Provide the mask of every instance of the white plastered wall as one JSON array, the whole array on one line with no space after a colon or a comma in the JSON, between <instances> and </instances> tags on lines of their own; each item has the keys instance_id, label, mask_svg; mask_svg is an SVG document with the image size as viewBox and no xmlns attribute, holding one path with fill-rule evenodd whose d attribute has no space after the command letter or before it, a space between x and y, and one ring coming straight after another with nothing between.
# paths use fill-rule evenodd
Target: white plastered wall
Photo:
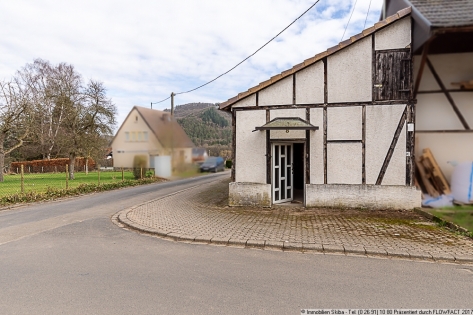
<instances>
[{"instance_id":1,"label":"white plastered wall","mask_svg":"<svg viewBox=\"0 0 473 315\"><path fill-rule=\"evenodd\" d=\"M235 181L237 182L266 183L266 132L251 132L258 126L263 126L266 122L266 110L247 110L245 111L236 111L236 144Z\"/></svg>"},{"instance_id":2,"label":"white plastered wall","mask_svg":"<svg viewBox=\"0 0 473 315\"><path fill-rule=\"evenodd\" d=\"M417 94L416 117L416 130L447 130L464 129L463 126L443 93ZM428 57L445 87L452 90L459 89L459 86L453 85L451 83L471 80L473 71L473 53L460 53L458 54L449 54L429 55ZM451 92L451 96L470 126L473 126L473 101L473 92ZM428 66L426 65L423 72L421 82L419 87L419 91L439 91L440 87L433 76ZM420 66L420 56L415 56L414 61L414 74L416 77Z\"/></svg>"},{"instance_id":3,"label":"white plastered wall","mask_svg":"<svg viewBox=\"0 0 473 315\"><path fill-rule=\"evenodd\" d=\"M112 144L114 159L113 158L114 167L124 167L126 168L133 167L133 160L136 155L145 155L147 158L147 167L149 167L149 154L159 155L165 155L169 152L165 152L158 140L137 111L133 110L129 115L120 128L115 137ZM144 132L148 132L148 141L131 141L131 132ZM130 132L130 137L128 141L126 139L125 132Z\"/></svg>"},{"instance_id":4,"label":"white plastered wall","mask_svg":"<svg viewBox=\"0 0 473 315\"><path fill-rule=\"evenodd\" d=\"M327 145L327 184L362 184L362 143L349 143L329 142Z\"/></svg>"},{"instance_id":5,"label":"white plastered wall","mask_svg":"<svg viewBox=\"0 0 473 315\"><path fill-rule=\"evenodd\" d=\"M473 72L473 53L444 54L427 55L435 70L441 78L443 83L447 89L459 89L458 86L451 85L452 82L468 81L472 79L471 75ZM421 80L419 87L419 91L440 90L440 89L427 65L425 65ZM421 56L414 56L414 81L417 75L420 65Z\"/></svg>"},{"instance_id":6,"label":"white plastered wall","mask_svg":"<svg viewBox=\"0 0 473 315\"><path fill-rule=\"evenodd\" d=\"M258 106L277 105L287 105L293 103L293 76L289 76L283 79L268 87L258 92Z\"/></svg>"},{"instance_id":7,"label":"white plastered wall","mask_svg":"<svg viewBox=\"0 0 473 315\"><path fill-rule=\"evenodd\" d=\"M372 101L372 42L371 37L367 37L336 53L328 57L327 73L328 103Z\"/></svg>"},{"instance_id":8,"label":"white plastered wall","mask_svg":"<svg viewBox=\"0 0 473 315\"><path fill-rule=\"evenodd\" d=\"M298 117L306 121L306 112L305 108L293 108L291 109L280 109L270 110L270 120L273 120L274 118L287 117ZM284 130L274 130L270 131L270 135L271 139L305 139L305 130L290 130L288 133Z\"/></svg>"},{"instance_id":9,"label":"white plastered wall","mask_svg":"<svg viewBox=\"0 0 473 315\"><path fill-rule=\"evenodd\" d=\"M324 101L324 65L322 61L320 61L296 73L296 104L323 103Z\"/></svg>"},{"instance_id":10,"label":"white plastered wall","mask_svg":"<svg viewBox=\"0 0 473 315\"><path fill-rule=\"evenodd\" d=\"M366 184L375 184L393 139L401 117L406 106L404 105L388 105L366 106L366 128L365 151L365 162ZM406 143L405 126L395 148L395 149L386 173L381 184L401 185L405 185Z\"/></svg>"},{"instance_id":11,"label":"white plastered wall","mask_svg":"<svg viewBox=\"0 0 473 315\"><path fill-rule=\"evenodd\" d=\"M362 140L362 106L351 106L349 107L331 107L327 108L327 140Z\"/></svg>"},{"instance_id":12,"label":"white plastered wall","mask_svg":"<svg viewBox=\"0 0 473 315\"><path fill-rule=\"evenodd\" d=\"M319 130L310 133L310 184L324 184L324 161L323 152L324 148L323 141L323 108L310 108L310 123L315 126L319 126Z\"/></svg>"},{"instance_id":13,"label":"white plastered wall","mask_svg":"<svg viewBox=\"0 0 473 315\"><path fill-rule=\"evenodd\" d=\"M394 150L382 181L382 185L406 185L406 135L406 124L404 124L397 142L396 146Z\"/></svg>"},{"instance_id":14,"label":"white plastered wall","mask_svg":"<svg viewBox=\"0 0 473 315\"><path fill-rule=\"evenodd\" d=\"M398 21L375 33L375 50L399 49L406 48L411 42L411 23L410 16L408 16L399 21Z\"/></svg>"},{"instance_id":15,"label":"white plastered wall","mask_svg":"<svg viewBox=\"0 0 473 315\"><path fill-rule=\"evenodd\" d=\"M437 93L433 94L418 94L417 97L418 102L416 106L416 130L453 130L464 129L458 117L455 113L452 107L443 93Z\"/></svg>"},{"instance_id":16,"label":"white plastered wall","mask_svg":"<svg viewBox=\"0 0 473 315\"><path fill-rule=\"evenodd\" d=\"M232 104L232 108L239 108L252 106L256 106L256 94L252 94L244 99L239 101L233 105Z\"/></svg>"},{"instance_id":17,"label":"white plastered wall","mask_svg":"<svg viewBox=\"0 0 473 315\"><path fill-rule=\"evenodd\" d=\"M473 91L469 92L453 93L451 95L456 105L471 128L473 128ZM473 78L473 74L472 72L472 76Z\"/></svg>"}]
</instances>

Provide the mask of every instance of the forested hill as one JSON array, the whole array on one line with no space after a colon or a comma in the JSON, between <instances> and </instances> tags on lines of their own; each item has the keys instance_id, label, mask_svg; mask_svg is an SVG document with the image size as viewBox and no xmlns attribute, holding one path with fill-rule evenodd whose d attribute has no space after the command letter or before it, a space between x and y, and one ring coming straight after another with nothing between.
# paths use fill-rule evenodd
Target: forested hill
<instances>
[{"instance_id":1,"label":"forested hill","mask_svg":"<svg viewBox=\"0 0 473 315\"><path fill-rule=\"evenodd\" d=\"M178 122L183 128L188 135L197 147L213 147L217 146L222 149L231 145L232 132L231 123L231 116L228 112L219 111L216 104L208 103L190 103L175 107L174 115Z\"/></svg>"}]
</instances>

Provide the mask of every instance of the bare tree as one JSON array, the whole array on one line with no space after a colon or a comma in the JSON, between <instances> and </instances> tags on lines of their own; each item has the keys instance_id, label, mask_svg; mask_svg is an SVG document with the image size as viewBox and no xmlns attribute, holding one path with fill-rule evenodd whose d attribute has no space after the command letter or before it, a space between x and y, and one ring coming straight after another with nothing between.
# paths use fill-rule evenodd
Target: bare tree
<instances>
[{"instance_id":1,"label":"bare tree","mask_svg":"<svg viewBox=\"0 0 473 315\"><path fill-rule=\"evenodd\" d=\"M83 92L80 99L68 110L63 123L65 138L69 154L69 165L70 179L74 179L74 170L75 158L80 154L89 154L91 151L99 154L104 148L104 136L112 134L113 128L115 124L116 111L116 107L106 95L106 90L102 82L90 80Z\"/></svg>"},{"instance_id":2,"label":"bare tree","mask_svg":"<svg viewBox=\"0 0 473 315\"><path fill-rule=\"evenodd\" d=\"M26 65L18 74L22 81L28 83L32 93L33 101L34 120L31 127L31 134L29 138L29 145L37 151L41 153L43 159L50 159L54 153L58 152L57 144L66 110L66 102L63 101L72 93L78 94L81 82L80 77L74 71L73 67L63 63L53 67L48 61L37 59L32 63ZM75 83L76 89L70 89Z\"/></svg>"},{"instance_id":3,"label":"bare tree","mask_svg":"<svg viewBox=\"0 0 473 315\"><path fill-rule=\"evenodd\" d=\"M23 82L18 76L7 82L0 82L0 182L4 181L3 173L4 173L5 156L17 148L23 145L24 141L30 130L31 112L31 108L33 100L30 84Z\"/></svg>"},{"instance_id":4,"label":"bare tree","mask_svg":"<svg viewBox=\"0 0 473 315\"><path fill-rule=\"evenodd\" d=\"M116 107L106 95L106 90L102 82L90 80L84 88L80 73L75 70L74 66L66 63L61 63L55 66L44 60L36 59L32 64L28 64L18 72L13 81L1 84L2 100L0 111L0 164L4 163L4 156L23 144L25 138L30 130L28 152L41 152L43 159L50 159L53 155L70 157L69 179L74 179L75 158L82 154L86 156L92 155L102 157L106 142L107 135L111 135L114 127L116 114Z\"/></svg>"}]
</instances>

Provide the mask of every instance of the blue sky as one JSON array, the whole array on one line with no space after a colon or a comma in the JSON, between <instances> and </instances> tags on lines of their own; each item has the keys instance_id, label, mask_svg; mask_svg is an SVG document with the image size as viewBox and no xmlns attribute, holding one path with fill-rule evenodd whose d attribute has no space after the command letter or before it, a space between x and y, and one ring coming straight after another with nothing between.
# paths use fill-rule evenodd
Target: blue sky
<instances>
[{"instance_id":1,"label":"blue sky","mask_svg":"<svg viewBox=\"0 0 473 315\"><path fill-rule=\"evenodd\" d=\"M90 78L104 82L110 96L118 109L118 127L134 105L149 107L150 103L166 98L170 93L190 90L212 79L231 68L253 52L279 32L315 2L315 0L195 0L152 1L94 0L69 1L51 0L17 0L0 2L0 57L0 80L9 80L19 68L39 57L54 64L61 62L73 64L86 82ZM222 102L336 44L340 41L355 0L321 0L314 8L282 34L279 38L232 72L207 86L194 92L175 96L176 105L192 102ZM370 0L357 0L355 10L344 39L362 31ZM372 26L379 18L383 0L372 0L366 27ZM170 101L152 106L158 109L170 108Z\"/></svg>"}]
</instances>

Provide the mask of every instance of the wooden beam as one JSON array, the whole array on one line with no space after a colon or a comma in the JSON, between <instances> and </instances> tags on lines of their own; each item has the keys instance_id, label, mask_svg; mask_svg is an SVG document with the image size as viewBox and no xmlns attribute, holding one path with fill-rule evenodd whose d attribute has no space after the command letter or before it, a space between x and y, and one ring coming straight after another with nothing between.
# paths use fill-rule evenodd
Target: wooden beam
<instances>
[{"instance_id":1,"label":"wooden beam","mask_svg":"<svg viewBox=\"0 0 473 315\"><path fill-rule=\"evenodd\" d=\"M454 111L461 122L463 126L466 130L469 130L470 128L468 124L460 111L456 105L453 99L450 94L446 89L438 74L434 68L432 64L428 58L426 58L426 62L435 79L448 100Z\"/></svg>"},{"instance_id":2,"label":"wooden beam","mask_svg":"<svg viewBox=\"0 0 473 315\"><path fill-rule=\"evenodd\" d=\"M375 40L375 34L372 34L371 37L372 42L372 46L371 67L372 78L371 83L371 92L372 96L371 100L374 101L375 101L376 97L375 98L376 92L375 84L377 84L376 79L376 59Z\"/></svg>"},{"instance_id":3,"label":"wooden beam","mask_svg":"<svg viewBox=\"0 0 473 315\"><path fill-rule=\"evenodd\" d=\"M327 184L327 112L328 94L327 73L327 69L328 69L327 65L328 59L324 57L323 61L324 67L324 96L323 117L323 152L324 174L324 184Z\"/></svg>"},{"instance_id":4,"label":"wooden beam","mask_svg":"<svg viewBox=\"0 0 473 315\"><path fill-rule=\"evenodd\" d=\"M305 154L304 159L305 157L305 168L306 172L305 177L305 182L306 184L310 184L310 149L311 139L310 134L312 133L308 130L306 130L306 139ZM310 123L310 108L306 108L306 121Z\"/></svg>"},{"instance_id":5,"label":"wooden beam","mask_svg":"<svg viewBox=\"0 0 473 315\"><path fill-rule=\"evenodd\" d=\"M435 37L436 36L432 36L424 45L419 69L417 74L416 79L414 86L413 98L415 99L417 96L421 80L423 74L426 61L429 48L430 44Z\"/></svg>"},{"instance_id":6,"label":"wooden beam","mask_svg":"<svg viewBox=\"0 0 473 315\"><path fill-rule=\"evenodd\" d=\"M406 121L407 109L407 105L401 117L399 122L395 133L389 149L386 156L379 174L376 183L376 185L381 185L386 171L392 157L393 153L398 141L399 137L404 126Z\"/></svg>"},{"instance_id":7,"label":"wooden beam","mask_svg":"<svg viewBox=\"0 0 473 315\"><path fill-rule=\"evenodd\" d=\"M267 184L272 184L272 180L271 176L272 172L271 166L272 168L271 144L270 139L270 130L266 130L266 180ZM270 111L268 108L266 111L266 122L267 124L270 120Z\"/></svg>"},{"instance_id":8,"label":"wooden beam","mask_svg":"<svg viewBox=\"0 0 473 315\"><path fill-rule=\"evenodd\" d=\"M410 131L406 130L406 186L413 186L415 183L415 130ZM407 104L407 111L406 124L414 124L415 120L415 104Z\"/></svg>"},{"instance_id":9,"label":"wooden beam","mask_svg":"<svg viewBox=\"0 0 473 315\"><path fill-rule=\"evenodd\" d=\"M408 101L404 100L391 100L387 101L379 101L357 102L336 103L332 103L324 104L326 103L303 104L298 104L276 105L255 106L239 107L233 109L240 110L253 110L260 109L262 110L271 109L308 108L322 108L326 106L329 107L342 107L365 106L395 105L404 104ZM415 102L415 100L411 100L411 102Z\"/></svg>"},{"instance_id":10,"label":"wooden beam","mask_svg":"<svg viewBox=\"0 0 473 315\"><path fill-rule=\"evenodd\" d=\"M423 186L428 194L434 198L439 196L439 192L436 189L432 184L429 179L430 178L427 173L423 165L420 161L416 161L416 167L419 173L420 179L422 182Z\"/></svg>"},{"instance_id":11,"label":"wooden beam","mask_svg":"<svg viewBox=\"0 0 473 315\"><path fill-rule=\"evenodd\" d=\"M473 93L473 90L463 89L447 89L445 90L449 93L466 92ZM444 93L444 91L440 90L427 90L425 91L419 91L416 93L421 94L431 94L440 93Z\"/></svg>"},{"instance_id":12,"label":"wooden beam","mask_svg":"<svg viewBox=\"0 0 473 315\"><path fill-rule=\"evenodd\" d=\"M366 153L365 149L366 141L366 106L362 106L362 184L366 184L366 170L365 166L366 158Z\"/></svg>"},{"instance_id":13,"label":"wooden beam","mask_svg":"<svg viewBox=\"0 0 473 315\"><path fill-rule=\"evenodd\" d=\"M234 110L232 110L232 157L231 179L232 182L235 182L236 175L235 171L236 159L236 111Z\"/></svg>"},{"instance_id":14,"label":"wooden beam","mask_svg":"<svg viewBox=\"0 0 473 315\"><path fill-rule=\"evenodd\" d=\"M292 104L296 104L296 75L294 74L292 75L293 79L293 83L292 96Z\"/></svg>"},{"instance_id":15,"label":"wooden beam","mask_svg":"<svg viewBox=\"0 0 473 315\"><path fill-rule=\"evenodd\" d=\"M416 133L473 133L473 130L416 130Z\"/></svg>"},{"instance_id":16,"label":"wooden beam","mask_svg":"<svg viewBox=\"0 0 473 315\"><path fill-rule=\"evenodd\" d=\"M363 140L328 140L325 142L330 143L362 143Z\"/></svg>"}]
</instances>

